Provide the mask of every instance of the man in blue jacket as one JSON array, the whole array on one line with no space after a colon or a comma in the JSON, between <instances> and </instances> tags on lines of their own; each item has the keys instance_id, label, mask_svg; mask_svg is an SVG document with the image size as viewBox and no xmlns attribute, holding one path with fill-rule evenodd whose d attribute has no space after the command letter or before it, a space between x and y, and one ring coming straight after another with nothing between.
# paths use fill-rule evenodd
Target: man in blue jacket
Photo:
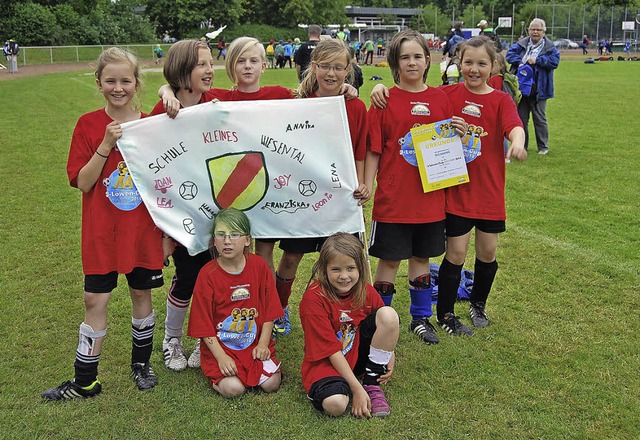
<instances>
[{"instance_id":1,"label":"man in blue jacket","mask_svg":"<svg viewBox=\"0 0 640 440\"><path fill-rule=\"evenodd\" d=\"M544 20L535 17L531 22L528 29L529 36L522 39L510 47L506 55L506 61L510 63L512 73L516 74L519 66L526 64L530 65L533 69L535 81L529 96L523 96L518 106L518 111L524 126L526 135L525 148L527 150L529 141L528 123L530 113L533 117L533 120L538 150L539 154L545 155L549 153L548 136L548 126L546 116L547 99L554 97L553 71L558 67L560 60L560 53L551 40L545 36L546 26Z\"/></svg>"}]
</instances>

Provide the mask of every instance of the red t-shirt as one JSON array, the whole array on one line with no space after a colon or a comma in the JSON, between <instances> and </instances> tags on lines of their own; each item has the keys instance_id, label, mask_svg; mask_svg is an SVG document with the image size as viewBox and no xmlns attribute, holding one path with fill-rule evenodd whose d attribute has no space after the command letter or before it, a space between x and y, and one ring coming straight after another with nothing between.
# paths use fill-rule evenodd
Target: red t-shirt
<instances>
[{"instance_id":1,"label":"red t-shirt","mask_svg":"<svg viewBox=\"0 0 640 440\"><path fill-rule=\"evenodd\" d=\"M351 368L354 368L358 358L359 328L361 321L371 313L384 305L380 296L371 285L367 285L367 297L364 307L356 310L352 305L350 299L346 299L336 302L324 296L318 283L314 282L304 293L299 310L305 343L303 363L301 368L303 385L307 393L316 381L331 376L341 376L330 362L329 357L339 351L343 353Z\"/></svg>"},{"instance_id":2,"label":"red t-shirt","mask_svg":"<svg viewBox=\"0 0 640 440\"><path fill-rule=\"evenodd\" d=\"M462 117L470 124L469 133L463 137L462 141L468 168L469 183L452 187L446 189L446 212L463 217L487 220L506 220L505 197L505 178L506 172L503 139L516 127L523 127L515 104L508 94L498 90L483 95L473 94L462 83L442 88L448 96L453 106L455 115Z\"/></svg>"},{"instance_id":3,"label":"red t-shirt","mask_svg":"<svg viewBox=\"0 0 640 440\"><path fill-rule=\"evenodd\" d=\"M257 386L263 371L263 361L252 358L252 351L257 346L261 333L263 324L281 317L283 313L276 289L275 281L271 271L263 259L253 254L247 254L245 267L240 274L231 274L222 269L216 260L207 263L200 271L195 285L188 325L188 335L195 338L201 338L215 336L226 354L233 358L238 370L238 377L245 386ZM203 372L214 384L224 378L219 369L217 361L207 346L201 340L201 367ZM269 345L273 362L278 363L275 357L275 343L272 339Z\"/></svg>"},{"instance_id":4,"label":"red t-shirt","mask_svg":"<svg viewBox=\"0 0 640 440\"><path fill-rule=\"evenodd\" d=\"M443 190L424 193L422 187L413 144L410 140L410 128L447 119L454 115L448 97L440 90L430 86L425 91L414 93L394 87L389 90L386 109L381 109L371 106L368 113L369 141L369 150L380 155L377 176L377 187L374 197L374 204L372 214L373 220L386 223L396 223L415 224L436 222L445 219L445 196Z\"/></svg>"},{"instance_id":5,"label":"red t-shirt","mask_svg":"<svg viewBox=\"0 0 640 440\"><path fill-rule=\"evenodd\" d=\"M223 101L222 97L229 91L222 89L213 88L202 94L199 104L206 103L216 99ZM153 116L166 113L161 99L154 107L149 115L149 116ZM184 108L181 104L180 108Z\"/></svg>"},{"instance_id":6,"label":"red t-shirt","mask_svg":"<svg viewBox=\"0 0 640 440\"><path fill-rule=\"evenodd\" d=\"M493 75L489 78L488 83L488 85L494 89L498 90L502 90L503 82L503 76L501 75Z\"/></svg>"},{"instance_id":7,"label":"red t-shirt","mask_svg":"<svg viewBox=\"0 0 640 440\"><path fill-rule=\"evenodd\" d=\"M367 126L367 111L366 106L363 101L358 98L356 98L349 100L344 98L350 134L354 157L356 161L362 161L366 158ZM317 93L310 94L308 98L318 98Z\"/></svg>"},{"instance_id":8,"label":"red t-shirt","mask_svg":"<svg viewBox=\"0 0 640 440\"><path fill-rule=\"evenodd\" d=\"M85 275L105 274L110 272L129 273L137 266L153 270L163 269L163 259L161 231L154 224L134 184L125 162L117 147L114 147L106 160L97 182L89 192L82 194L82 255L83 271ZM77 187L78 172L89 162L104 138L106 126L113 121L103 108L86 114L80 117L73 132L67 166L68 179L72 187Z\"/></svg>"},{"instance_id":9,"label":"red t-shirt","mask_svg":"<svg viewBox=\"0 0 640 440\"><path fill-rule=\"evenodd\" d=\"M281 86L263 86L258 91L250 93L242 92L238 90L223 90L218 97L219 100L224 101L243 101L260 100L283 99L289 99L293 98L293 94L292 90ZM222 89L213 89L217 91Z\"/></svg>"}]
</instances>

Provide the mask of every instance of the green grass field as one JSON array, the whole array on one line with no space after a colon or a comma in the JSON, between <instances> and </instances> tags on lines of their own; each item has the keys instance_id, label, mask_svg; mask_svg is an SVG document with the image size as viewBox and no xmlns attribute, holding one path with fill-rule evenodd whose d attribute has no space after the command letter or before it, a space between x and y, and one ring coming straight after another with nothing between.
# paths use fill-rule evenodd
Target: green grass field
<instances>
[{"instance_id":1,"label":"green grass field","mask_svg":"<svg viewBox=\"0 0 640 440\"><path fill-rule=\"evenodd\" d=\"M640 63L614 62L591 65L565 61L556 72L556 98L548 103L551 154L538 157L534 146L527 162L508 164L507 189L508 222L498 248L499 271L487 306L492 325L470 338L450 338L439 332L441 344L427 347L406 331L408 316L406 264L399 269L395 305L402 319L396 371L386 390L392 409L391 417L365 421L346 416L335 420L318 414L307 401L299 377L303 346L297 308L314 256L309 254L303 261L292 299L295 331L277 344L285 375L282 389L273 395L253 392L235 400L225 400L211 391L200 371L170 372L163 366L161 349L167 285L153 293L158 323L152 359L160 384L152 391L138 392L129 376L130 336L130 304L124 279L112 295L109 328L100 365L103 393L95 399L62 403L42 402L40 392L72 377L78 327L83 317L80 247L80 192L68 186L65 169L71 133L79 116L104 104L90 72L55 74L0 82L0 175L2 208L0 212L0 302L0 436L4 438L120 438L427 439L510 439L515 438L640 439L640 391L639 295L640 275L638 185L640 170L637 147ZM156 103L155 92L163 80L160 72L146 73L145 111ZM266 71L262 84L297 85L293 71ZM376 74L389 84L391 76L387 68L364 67L365 80ZM229 87L223 71L216 71L217 87ZM464 322L469 322L466 303L456 307ZM361 93L365 102L374 83L366 81ZM428 83L439 83L435 67ZM471 269L474 256L471 252L466 263ZM165 280L168 284L172 270L166 270ZM185 346L189 353L193 344L187 339Z\"/></svg>"}]
</instances>

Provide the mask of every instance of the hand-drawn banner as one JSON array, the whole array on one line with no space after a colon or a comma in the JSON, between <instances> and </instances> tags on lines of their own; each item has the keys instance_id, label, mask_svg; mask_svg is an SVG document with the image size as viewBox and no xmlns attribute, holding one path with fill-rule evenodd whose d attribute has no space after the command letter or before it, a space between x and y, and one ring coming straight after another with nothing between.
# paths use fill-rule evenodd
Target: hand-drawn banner
<instances>
[{"instance_id":1,"label":"hand-drawn banner","mask_svg":"<svg viewBox=\"0 0 640 440\"><path fill-rule=\"evenodd\" d=\"M192 255L208 248L213 217L221 208L232 207L245 211L251 221L253 236L259 238L294 238L326 236L339 231L354 233L364 231L362 211L353 196L357 181L345 107L343 97L327 98L208 103L182 109L175 121L160 115L123 124L123 135L118 144L136 186L155 223L166 233L188 248Z\"/></svg>"}]
</instances>

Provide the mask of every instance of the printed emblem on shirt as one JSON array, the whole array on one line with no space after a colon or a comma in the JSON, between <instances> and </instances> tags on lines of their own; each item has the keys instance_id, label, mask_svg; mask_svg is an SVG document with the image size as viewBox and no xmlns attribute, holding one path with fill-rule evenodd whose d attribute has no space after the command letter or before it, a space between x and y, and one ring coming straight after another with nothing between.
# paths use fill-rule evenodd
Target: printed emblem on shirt
<instances>
[{"instance_id":1,"label":"printed emblem on shirt","mask_svg":"<svg viewBox=\"0 0 640 440\"><path fill-rule=\"evenodd\" d=\"M348 322L352 321L352 319L348 314L349 311L347 310L343 311L341 311L340 318L339 317L340 322Z\"/></svg>"},{"instance_id":2,"label":"printed emblem on shirt","mask_svg":"<svg viewBox=\"0 0 640 440\"><path fill-rule=\"evenodd\" d=\"M254 308L234 308L229 316L222 322L217 325L218 332L217 336L220 342L230 349L235 350L242 350L248 347L255 341L257 333L257 324L255 320L258 316L258 311Z\"/></svg>"},{"instance_id":3,"label":"printed emblem on shirt","mask_svg":"<svg viewBox=\"0 0 640 440\"><path fill-rule=\"evenodd\" d=\"M479 109L483 106L473 103L468 102L466 103L468 104L463 107L462 112L463 114L479 118L480 116L481 118L481 109Z\"/></svg>"},{"instance_id":4,"label":"printed emblem on shirt","mask_svg":"<svg viewBox=\"0 0 640 440\"><path fill-rule=\"evenodd\" d=\"M356 336L357 327L350 323L342 323L339 330L336 334L337 339L341 342L342 346L341 354L345 355L353 348L353 344Z\"/></svg>"},{"instance_id":5,"label":"printed emblem on shirt","mask_svg":"<svg viewBox=\"0 0 640 440\"><path fill-rule=\"evenodd\" d=\"M412 140L411 131L410 131L402 138L398 139L398 143L400 146L400 155L411 165L417 167L418 165L413 142ZM419 123L415 123L412 128L417 127L423 124Z\"/></svg>"},{"instance_id":6,"label":"printed emblem on shirt","mask_svg":"<svg viewBox=\"0 0 640 440\"><path fill-rule=\"evenodd\" d=\"M142 199L133 182L132 177L125 162L120 160L116 169L108 177L103 180L103 184L106 188L106 196L113 205L119 209L125 211L130 211L136 208L142 203Z\"/></svg>"},{"instance_id":7,"label":"printed emblem on shirt","mask_svg":"<svg viewBox=\"0 0 640 440\"><path fill-rule=\"evenodd\" d=\"M430 111L427 105L426 105L422 103L418 103L412 107L411 112L412 115L426 116L430 116Z\"/></svg>"},{"instance_id":8,"label":"printed emblem on shirt","mask_svg":"<svg viewBox=\"0 0 640 440\"><path fill-rule=\"evenodd\" d=\"M230 287L235 290L231 293L231 301L237 301L244 300L250 298L250 293L248 289L246 288L250 286L249 284L245 284L245 285L234 286Z\"/></svg>"},{"instance_id":9,"label":"printed emblem on shirt","mask_svg":"<svg viewBox=\"0 0 640 440\"><path fill-rule=\"evenodd\" d=\"M478 126L470 124L467 131L461 140L463 148L464 158L465 156L465 162L468 163L474 160L481 155L481 138L488 134L482 126Z\"/></svg>"}]
</instances>

